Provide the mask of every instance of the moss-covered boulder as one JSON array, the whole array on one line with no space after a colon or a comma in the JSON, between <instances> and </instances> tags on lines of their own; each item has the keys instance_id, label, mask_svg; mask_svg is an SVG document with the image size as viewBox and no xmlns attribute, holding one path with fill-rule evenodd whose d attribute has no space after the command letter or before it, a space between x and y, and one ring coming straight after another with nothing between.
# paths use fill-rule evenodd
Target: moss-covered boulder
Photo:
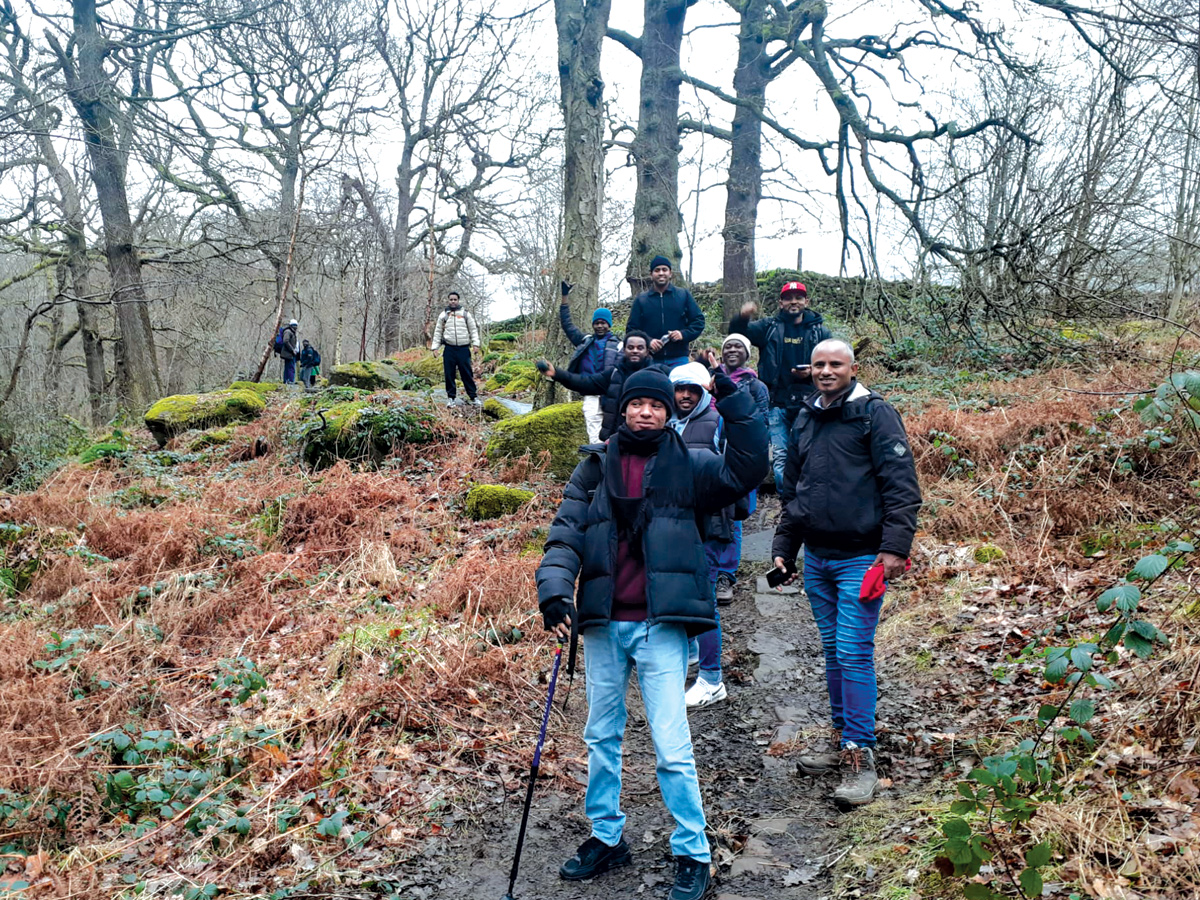
<instances>
[{"instance_id":1,"label":"moss-covered boulder","mask_svg":"<svg viewBox=\"0 0 1200 900\"><path fill-rule=\"evenodd\" d=\"M533 389L536 385L540 376L533 361L526 359L515 359L504 362L484 385L485 390L512 395L523 393Z\"/></svg>"},{"instance_id":2,"label":"moss-covered boulder","mask_svg":"<svg viewBox=\"0 0 1200 900\"><path fill-rule=\"evenodd\" d=\"M582 404L577 402L549 406L529 414L511 418L496 424L487 445L487 456L493 460L516 458L528 453L536 460L543 451L548 451L550 458L549 470L557 477L564 479L569 476L580 459L578 448L589 442L582 411Z\"/></svg>"},{"instance_id":3,"label":"moss-covered boulder","mask_svg":"<svg viewBox=\"0 0 1200 900\"><path fill-rule=\"evenodd\" d=\"M189 430L198 430L227 425L233 422L250 420L258 416L266 406L265 400L258 392L251 390L228 390L202 394L184 394L165 397L156 402L146 413L144 418L147 427L161 447L173 436Z\"/></svg>"},{"instance_id":4,"label":"moss-covered boulder","mask_svg":"<svg viewBox=\"0 0 1200 900\"><path fill-rule=\"evenodd\" d=\"M404 371L392 360L351 362L332 368L328 373L328 384L335 386L348 386L370 391L387 389L402 390L418 389L430 386L427 381Z\"/></svg>"},{"instance_id":5,"label":"moss-covered boulder","mask_svg":"<svg viewBox=\"0 0 1200 900\"><path fill-rule=\"evenodd\" d=\"M317 420L307 427L303 436L303 455L306 462L316 468L326 467L341 459L375 465L393 453L401 444L423 444L432 441L438 434L437 420L429 403L413 398L374 397L369 400L355 400L332 404L313 413Z\"/></svg>"},{"instance_id":6,"label":"moss-covered boulder","mask_svg":"<svg viewBox=\"0 0 1200 900\"><path fill-rule=\"evenodd\" d=\"M234 434L233 428L219 428L207 431L203 433L189 443L188 448L190 452L199 452L212 447L225 445L232 441Z\"/></svg>"},{"instance_id":7,"label":"moss-covered boulder","mask_svg":"<svg viewBox=\"0 0 1200 900\"><path fill-rule=\"evenodd\" d=\"M514 417L518 414L496 398L490 397L484 401L482 410L484 415L494 420L501 421Z\"/></svg>"},{"instance_id":8,"label":"moss-covered boulder","mask_svg":"<svg viewBox=\"0 0 1200 900\"><path fill-rule=\"evenodd\" d=\"M477 521L496 518L515 512L522 506L534 498L535 494L531 491L500 485L477 485L468 492L466 500L466 511L469 517Z\"/></svg>"},{"instance_id":9,"label":"moss-covered boulder","mask_svg":"<svg viewBox=\"0 0 1200 900\"><path fill-rule=\"evenodd\" d=\"M414 359L395 361L395 365L401 372L424 379L432 385L440 384L444 378L442 354L438 353L426 353Z\"/></svg>"},{"instance_id":10,"label":"moss-covered boulder","mask_svg":"<svg viewBox=\"0 0 1200 900\"><path fill-rule=\"evenodd\" d=\"M88 464L101 459L122 457L128 450L130 445L127 435L121 429L116 429L109 434L99 439L82 450L78 461L82 464Z\"/></svg>"},{"instance_id":11,"label":"moss-covered boulder","mask_svg":"<svg viewBox=\"0 0 1200 900\"><path fill-rule=\"evenodd\" d=\"M228 390L252 390L264 396L271 393L281 390L284 385L280 382L269 381L265 382L257 382L240 380L234 382L229 386Z\"/></svg>"}]
</instances>

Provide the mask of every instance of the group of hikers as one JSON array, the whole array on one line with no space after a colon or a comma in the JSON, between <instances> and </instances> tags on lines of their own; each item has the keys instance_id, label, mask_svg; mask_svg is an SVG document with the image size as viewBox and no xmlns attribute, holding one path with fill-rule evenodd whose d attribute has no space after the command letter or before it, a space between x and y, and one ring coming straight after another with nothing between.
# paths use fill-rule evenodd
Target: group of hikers
<instances>
[{"instance_id":1,"label":"group of hikers","mask_svg":"<svg viewBox=\"0 0 1200 900\"><path fill-rule=\"evenodd\" d=\"M309 340L305 339L298 343L299 322L293 318L285 325L281 325L277 330L273 345L273 352L280 357L282 364L282 380L285 385L296 385L297 363L300 369L300 383L308 390L313 390L321 361L319 353Z\"/></svg>"},{"instance_id":2,"label":"group of hikers","mask_svg":"<svg viewBox=\"0 0 1200 900\"><path fill-rule=\"evenodd\" d=\"M771 469L782 506L772 546L771 585L791 584L800 574L822 640L830 708L830 742L815 742L797 758L801 774L840 776L832 797L839 809L870 803L879 787L876 766L874 637L887 584L905 573L921 501L914 461L900 415L883 397L858 382L854 348L827 329L800 282L783 284L777 315L757 320L758 306L748 302L733 319L720 350L688 355L706 320L689 291L672 283L673 265L661 255L651 262L651 288L635 297L624 338L613 333L611 311L598 308L587 336L573 325L566 299L572 286L562 283L561 322L576 349L565 369L539 361L543 375L582 395L590 443L566 486L536 577L543 625L564 642L576 631L583 639L586 677L588 773L585 804L593 833L559 869L562 879L585 880L632 861L620 799L627 686L635 669L655 751L659 788L676 827L669 842L677 864L670 900L699 900L710 888L711 856L687 714L728 697L721 673L720 607L732 601L744 520L756 510L756 490ZM758 371L747 366L753 347L759 349ZM689 663L698 663L698 676L687 688Z\"/></svg>"}]
</instances>

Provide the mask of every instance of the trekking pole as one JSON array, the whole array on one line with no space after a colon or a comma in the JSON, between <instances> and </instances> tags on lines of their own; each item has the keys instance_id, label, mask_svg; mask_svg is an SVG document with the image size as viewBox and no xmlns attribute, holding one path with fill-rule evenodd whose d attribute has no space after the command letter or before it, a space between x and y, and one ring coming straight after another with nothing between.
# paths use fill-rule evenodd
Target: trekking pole
<instances>
[{"instance_id":1,"label":"trekking pole","mask_svg":"<svg viewBox=\"0 0 1200 900\"><path fill-rule=\"evenodd\" d=\"M517 876L526 833L527 824L540 763L540 757L544 742L562 655L563 643L560 638L555 652L553 666L543 718L531 766L528 786L525 799L510 876L508 891L502 900L513 900L512 894Z\"/></svg>"}]
</instances>

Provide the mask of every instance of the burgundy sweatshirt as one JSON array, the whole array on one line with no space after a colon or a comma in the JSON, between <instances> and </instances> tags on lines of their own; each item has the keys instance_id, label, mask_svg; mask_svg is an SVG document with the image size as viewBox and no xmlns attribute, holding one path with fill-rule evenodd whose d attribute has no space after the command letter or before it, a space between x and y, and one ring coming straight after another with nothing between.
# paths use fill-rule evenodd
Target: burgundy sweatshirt
<instances>
[{"instance_id":1,"label":"burgundy sweatshirt","mask_svg":"<svg viewBox=\"0 0 1200 900\"><path fill-rule=\"evenodd\" d=\"M644 561L638 561L631 552L628 541L619 539L615 569L611 620L616 621L644 621L647 617L647 582ZM620 458L623 478L629 497L642 497L645 470L650 457L624 453Z\"/></svg>"}]
</instances>

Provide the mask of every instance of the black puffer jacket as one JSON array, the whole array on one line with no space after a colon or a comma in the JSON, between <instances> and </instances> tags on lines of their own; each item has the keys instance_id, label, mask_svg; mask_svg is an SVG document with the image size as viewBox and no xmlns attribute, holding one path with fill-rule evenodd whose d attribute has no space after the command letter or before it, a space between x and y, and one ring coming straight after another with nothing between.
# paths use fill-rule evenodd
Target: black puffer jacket
<instances>
[{"instance_id":1,"label":"black puffer jacket","mask_svg":"<svg viewBox=\"0 0 1200 900\"><path fill-rule=\"evenodd\" d=\"M780 313L773 317L751 321L745 316L736 316L730 321L729 332L744 334L760 351L757 376L769 388L772 406L797 408L816 389L811 381L796 382L790 371L783 367L785 325ZM802 344L799 358L810 361L812 352L818 343L832 337L832 332L824 325L822 315L806 308L802 318Z\"/></svg>"},{"instance_id":2,"label":"black puffer jacket","mask_svg":"<svg viewBox=\"0 0 1200 900\"><path fill-rule=\"evenodd\" d=\"M784 507L773 543L772 555L793 560L803 543L817 556L838 559L887 552L903 557L909 556L922 500L910 445L900 415L878 394L854 382L850 394L827 410L815 405L819 395L814 395L798 413L790 436L781 497Z\"/></svg>"},{"instance_id":3,"label":"black puffer jacket","mask_svg":"<svg viewBox=\"0 0 1200 900\"><path fill-rule=\"evenodd\" d=\"M717 512L758 485L769 469L766 426L754 410L753 400L747 392L738 391L718 402L718 410L724 418L727 440L724 456L702 451L690 451L692 507L654 505L653 490L646 496L654 506L642 540L647 579L647 624L679 623L693 636L715 627L712 587L697 517ZM604 446L588 445L589 456L578 465L564 491L564 499L550 529L543 559L537 571L538 599L543 609L562 598L575 598L580 630L610 621L618 541L617 530L604 476L607 457ZM655 459L650 459L643 482L649 485ZM672 431L666 439L682 443L682 439Z\"/></svg>"},{"instance_id":4,"label":"black puffer jacket","mask_svg":"<svg viewBox=\"0 0 1200 900\"><path fill-rule=\"evenodd\" d=\"M600 440L606 440L618 427L618 412L620 396L625 379L637 371L652 365L665 372L669 371L668 367L655 363L650 358L635 366L621 353L615 366L600 373L585 375L556 368L554 380L562 384L571 391L585 395L601 395L602 424L599 434Z\"/></svg>"}]
</instances>

